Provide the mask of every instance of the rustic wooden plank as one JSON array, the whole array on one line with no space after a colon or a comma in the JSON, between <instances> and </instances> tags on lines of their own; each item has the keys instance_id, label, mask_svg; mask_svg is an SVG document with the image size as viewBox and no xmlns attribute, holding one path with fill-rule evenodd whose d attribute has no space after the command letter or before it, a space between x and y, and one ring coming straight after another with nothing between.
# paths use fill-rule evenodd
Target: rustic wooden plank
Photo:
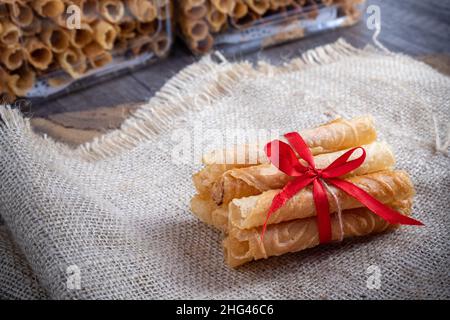
<instances>
[{"instance_id":1,"label":"rustic wooden plank","mask_svg":"<svg viewBox=\"0 0 450 320\"><path fill-rule=\"evenodd\" d=\"M72 111L81 111L94 109L107 106L113 106L125 103L142 102L149 98L152 93L130 74L124 74L122 77L110 79L88 88L51 100L40 102L32 106L31 111L33 116L44 117L56 113L60 113Z\"/></svg>"}]
</instances>

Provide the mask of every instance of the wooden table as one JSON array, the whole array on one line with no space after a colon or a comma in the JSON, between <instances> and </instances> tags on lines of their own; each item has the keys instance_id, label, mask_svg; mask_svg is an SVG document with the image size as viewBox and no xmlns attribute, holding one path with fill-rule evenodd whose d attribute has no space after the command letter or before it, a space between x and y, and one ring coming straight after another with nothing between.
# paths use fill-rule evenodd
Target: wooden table
<instances>
[{"instance_id":1,"label":"wooden table","mask_svg":"<svg viewBox=\"0 0 450 320\"><path fill-rule=\"evenodd\" d=\"M81 91L55 99L34 104L30 108L33 125L36 131L48 134L56 139L75 145L88 141L94 137L112 129L118 128L123 120L141 103L147 100L172 76L184 67L198 59L190 54L184 46L178 41L169 57L165 60ZM390 50L405 53L416 57L434 66L443 73L450 74L450 0L369 0L368 5L379 5L381 12L381 33L378 39ZM308 49L334 41L342 37L355 46L362 47L371 41L373 31L366 28L366 17L355 26L315 35L305 39L250 54L232 57L231 61L245 59L252 61L262 58L276 64L298 55Z\"/></svg>"}]
</instances>

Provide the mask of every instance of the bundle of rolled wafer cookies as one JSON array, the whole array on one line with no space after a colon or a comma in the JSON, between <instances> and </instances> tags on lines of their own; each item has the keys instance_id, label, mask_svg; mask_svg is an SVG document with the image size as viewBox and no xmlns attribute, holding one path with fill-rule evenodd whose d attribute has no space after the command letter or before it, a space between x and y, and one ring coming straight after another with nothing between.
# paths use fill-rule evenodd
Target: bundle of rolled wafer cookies
<instances>
[{"instance_id":1,"label":"bundle of rolled wafer cookies","mask_svg":"<svg viewBox=\"0 0 450 320\"><path fill-rule=\"evenodd\" d=\"M267 219L267 214L274 198L286 184L294 178L284 173L271 164L259 145L248 145L226 150L215 150L203 156L204 168L192 176L197 193L191 201L191 210L200 220L224 232L225 236L223 243L226 263L233 268L250 261L302 250L316 246L320 244L312 187L308 186L297 193ZM298 131L311 151L317 169L325 168L351 148L358 147L364 148L366 155L364 162L357 168L340 177L365 191L372 197L403 215L410 215L413 197L415 192L411 179L405 171L394 169L395 161L394 154L386 142L376 141L377 135L372 116L361 116L348 120L340 118L315 128ZM373 213L360 202L341 190L328 185L327 194L331 219L332 240L375 234L398 227L398 224L391 224ZM268 223L264 237L260 237L264 223ZM237 150L244 152L243 156L237 157ZM349 160L359 155L354 153ZM239 158L243 161L232 161Z\"/></svg>"},{"instance_id":2,"label":"bundle of rolled wafer cookies","mask_svg":"<svg viewBox=\"0 0 450 320\"><path fill-rule=\"evenodd\" d=\"M144 52L152 52L159 58L168 52L171 41L170 32L166 26L166 20L170 18L172 7L170 0L0 0L0 95L7 93L12 99L16 96L25 96L40 76L45 76L50 86L58 86L73 79L77 79L92 70L105 66L113 61L113 57L120 56L129 59ZM63 70L54 77L52 72Z\"/></svg>"},{"instance_id":3,"label":"bundle of rolled wafer cookies","mask_svg":"<svg viewBox=\"0 0 450 320\"><path fill-rule=\"evenodd\" d=\"M268 18L276 15L285 22L295 18L294 12L302 18L315 18L318 14L319 9L326 6L337 5L344 15L355 21L359 18L360 13L357 9L357 5L365 1L363 0L179 0L177 3L177 23L182 34L191 50L196 53L206 53L212 49L214 42L214 35L222 32L228 29L241 29L253 25L257 22L263 22ZM301 38L303 35L300 29L294 33L276 35L267 40L278 43L296 38Z\"/></svg>"}]
</instances>

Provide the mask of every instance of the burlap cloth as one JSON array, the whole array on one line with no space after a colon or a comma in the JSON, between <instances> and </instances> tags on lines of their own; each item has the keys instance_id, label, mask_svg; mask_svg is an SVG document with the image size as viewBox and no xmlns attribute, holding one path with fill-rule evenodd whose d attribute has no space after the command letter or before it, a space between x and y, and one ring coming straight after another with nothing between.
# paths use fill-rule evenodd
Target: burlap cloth
<instances>
[{"instance_id":1,"label":"burlap cloth","mask_svg":"<svg viewBox=\"0 0 450 320\"><path fill-rule=\"evenodd\" d=\"M308 52L279 68L263 63L255 67L247 63L231 63L207 57L179 73L147 104L140 109L117 130L92 143L73 150L33 133L27 120L16 111L0 106L0 115L3 120L0 131L0 208L6 227L0 232L0 292L4 297L31 298L277 298L450 298L450 269L449 238L450 184L449 157L435 150L436 132L440 134L443 145L449 120L450 80L426 65L403 55L381 53L372 48L358 50L341 41ZM382 139L386 139L395 149L399 167L409 171L417 189L413 215L425 223L425 227L405 227L395 232L367 238L346 241L252 263L235 270L229 269L223 262L220 233L198 221L189 211L189 201L194 193L190 175L201 167L200 162L177 163L172 156L181 139L172 139L174 130L186 129L183 139L201 124L204 130L219 129L222 133L204 133L213 145L220 145L224 129L275 129L284 132L317 125L339 114L345 117L373 113ZM377 266L381 272L380 289L367 286L368 266ZM80 288L67 285L73 265L80 271ZM438 131L434 129L433 115L437 119Z\"/></svg>"}]
</instances>

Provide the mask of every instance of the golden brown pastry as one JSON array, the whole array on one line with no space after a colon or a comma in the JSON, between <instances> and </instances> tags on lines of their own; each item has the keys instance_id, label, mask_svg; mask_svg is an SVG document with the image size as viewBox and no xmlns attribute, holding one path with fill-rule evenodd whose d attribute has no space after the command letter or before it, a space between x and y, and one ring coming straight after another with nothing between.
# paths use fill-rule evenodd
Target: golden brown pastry
<instances>
[{"instance_id":1,"label":"golden brown pastry","mask_svg":"<svg viewBox=\"0 0 450 320\"><path fill-rule=\"evenodd\" d=\"M261 228L256 228L245 230L233 228L224 241L224 248L225 260L228 265L232 267L236 267L250 261L266 258L273 256L277 256L291 252L296 252L319 245L319 238L316 217L299 219L272 225L268 227L264 235L263 242L260 242ZM359 208L342 211L342 217L343 235L341 231L338 218L335 214L331 219L332 229L332 239L337 240L345 238L374 234L398 227L398 225L390 224L378 216L372 213L366 208ZM409 215L411 211L412 199L404 199L389 206L405 215Z\"/></svg>"},{"instance_id":2,"label":"golden brown pastry","mask_svg":"<svg viewBox=\"0 0 450 320\"><path fill-rule=\"evenodd\" d=\"M44 29L40 34L42 42L54 52L59 53L63 52L69 47L70 43L70 37L69 32L55 25L47 25Z\"/></svg>"},{"instance_id":3,"label":"golden brown pastry","mask_svg":"<svg viewBox=\"0 0 450 320\"><path fill-rule=\"evenodd\" d=\"M107 50L111 50L113 48L115 40L117 36L117 31L115 27L107 22L102 20L97 22L93 25L93 33L95 41L100 44L103 48Z\"/></svg>"},{"instance_id":4,"label":"golden brown pastry","mask_svg":"<svg viewBox=\"0 0 450 320\"><path fill-rule=\"evenodd\" d=\"M415 192L412 182L408 174L405 171L398 170L394 171L381 171L381 172L347 178L345 180L352 183L361 188L374 198L383 203L388 203L409 198L413 196ZM273 199L280 190L269 190L259 195L238 199L233 199L229 205L229 220L230 226L236 227L242 229L247 229L262 226L266 220L267 215ZM268 221L268 224L274 224L286 221L305 218L317 215L313 198L312 187L308 186L300 191L278 210L272 214ZM356 208L364 206L359 201L348 195L340 189L330 186L338 200L342 210ZM330 212L337 212L337 206L332 195L327 191Z\"/></svg>"},{"instance_id":5,"label":"golden brown pastry","mask_svg":"<svg viewBox=\"0 0 450 320\"><path fill-rule=\"evenodd\" d=\"M220 12L226 15L232 13L233 10L235 6L235 0L210 0L213 6Z\"/></svg>"},{"instance_id":6,"label":"golden brown pastry","mask_svg":"<svg viewBox=\"0 0 450 320\"><path fill-rule=\"evenodd\" d=\"M271 189L280 189L294 178L286 175L271 164L260 165L229 170L224 173L213 185L211 189L211 197L219 206L223 203L228 204L233 198L240 198L258 194ZM362 146L366 152L366 158L363 164L359 167L346 175L347 176L362 175L379 171L391 169L395 163L395 158L388 144L384 142L374 142L370 144ZM316 168L321 169L325 168L349 149L318 155L314 157ZM356 151L349 160L356 158L360 154ZM307 165L302 159L303 164Z\"/></svg>"},{"instance_id":7,"label":"golden brown pastry","mask_svg":"<svg viewBox=\"0 0 450 320\"><path fill-rule=\"evenodd\" d=\"M53 54L49 47L48 47L43 43L35 38L30 38L26 40L24 47L27 59L30 64L35 68L39 70L46 70L49 66L53 59Z\"/></svg>"},{"instance_id":8,"label":"golden brown pastry","mask_svg":"<svg viewBox=\"0 0 450 320\"><path fill-rule=\"evenodd\" d=\"M31 3L34 9L40 16L45 17L55 17L62 14L64 12L65 6L64 2L61 0L32 0Z\"/></svg>"},{"instance_id":9,"label":"golden brown pastry","mask_svg":"<svg viewBox=\"0 0 450 320\"><path fill-rule=\"evenodd\" d=\"M1 48L0 46L0 60L7 69L11 71L15 70L19 68L23 65L24 59L23 49L19 46L10 46L12 47Z\"/></svg>"},{"instance_id":10,"label":"golden brown pastry","mask_svg":"<svg viewBox=\"0 0 450 320\"><path fill-rule=\"evenodd\" d=\"M199 53L205 53L210 51L213 45L214 41L212 35L208 33L203 39L197 40L192 39L188 39L189 45L189 46L194 52Z\"/></svg>"},{"instance_id":11,"label":"golden brown pastry","mask_svg":"<svg viewBox=\"0 0 450 320\"><path fill-rule=\"evenodd\" d=\"M191 209L194 214L203 222L207 224L211 225L224 232L227 232L228 226L228 205L217 206L214 201L207 197L203 197L200 195L195 195L191 201Z\"/></svg>"},{"instance_id":12,"label":"golden brown pastry","mask_svg":"<svg viewBox=\"0 0 450 320\"><path fill-rule=\"evenodd\" d=\"M270 4L269 0L245 0L245 1L249 8L250 8L256 13L259 15L263 15L266 13L270 6Z\"/></svg>"},{"instance_id":13,"label":"golden brown pastry","mask_svg":"<svg viewBox=\"0 0 450 320\"><path fill-rule=\"evenodd\" d=\"M57 54L57 60L62 69L69 74L72 78L76 79L82 76L87 70L87 66L86 57L81 50L81 49L73 47L69 47L67 50L61 53Z\"/></svg>"},{"instance_id":14,"label":"golden brown pastry","mask_svg":"<svg viewBox=\"0 0 450 320\"><path fill-rule=\"evenodd\" d=\"M70 42L74 48L75 47L81 49L92 42L94 40L94 31L90 24L82 23L80 27L81 28L70 30ZM105 38L108 34L110 25L105 22L101 23L94 24L95 30L97 33L104 32L105 34ZM98 41L103 41L104 37L100 35ZM100 30L96 29L100 28Z\"/></svg>"},{"instance_id":15,"label":"golden brown pastry","mask_svg":"<svg viewBox=\"0 0 450 320\"><path fill-rule=\"evenodd\" d=\"M223 28L226 23L227 19L227 14L222 11L221 11L216 7L211 5L208 9L208 14L207 12L206 21L207 19L209 25L212 32L218 32Z\"/></svg>"},{"instance_id":16,"label":"golden brown pastry","mask_svg":"<svg viewBox=\"0 0 450 320\"><path fill-rule=\"evenodd\" d=\"M7 20L3 20L5 21L2 21L2 31L0 34L0 45L3 45L7 47L16 46L20 45L19 44L19 40L22 34L21 29L19 28L14 24Z\"/></svg>"},{"instance_id":17,"label":"golden brown pastry","mask_svg":"<svg viewBox=\"0 0 450 320\"><path fill-rule=\"evenodd\" d=\"M134 16L140 21L143 22L149 22L154 20L157 16L157 11L156 7L151 1L147 0L125 0L128 9L132 14Z\"/></svg>"},{"instance_id":18,"label":"golden brown pastry","mask_svg":"<svg viewBox=\"0 0 450 320\"><path fill-rule=\"evenodd\" d=\"M23 28L28 26L32 23L34 16L32 8L26 3L20 1L16 1L8 5L11 20L17 25Z\"/></svg>"},{"instance_id":19,"label":"golden brown pastry","mask_svg":"<svg viewBox=\"0 0 450 320\"><path fill-rule=\"evenodd\" d=\"M318 127L311 129L302 130L300 133L314 155L323 154L371 143L376 140L376 132L372 116L362 116L347 120L340 118ZM207 166L193 176L194 184L200 194L209 193L214 183L221 177L224 172L234 168L239 168L252 166L258 164L269 163L262 146L254 145L242 145L229 149L212 151L203 156L202 161Z\"/></svg>"},{"instance_id":20,"label":"golden brown pastry","mask_svg":"<svg viewBox=\"0 0 450 320\"><path fill-rule=\"evenodd\" d=\"M125 8L123 2L118 0L100 0L99 2L99 6L100 12L103 18L104 18L109 22L115 24L119 23L122 19L124 16L125 12Z\"/></svg>"}]
</instances>

